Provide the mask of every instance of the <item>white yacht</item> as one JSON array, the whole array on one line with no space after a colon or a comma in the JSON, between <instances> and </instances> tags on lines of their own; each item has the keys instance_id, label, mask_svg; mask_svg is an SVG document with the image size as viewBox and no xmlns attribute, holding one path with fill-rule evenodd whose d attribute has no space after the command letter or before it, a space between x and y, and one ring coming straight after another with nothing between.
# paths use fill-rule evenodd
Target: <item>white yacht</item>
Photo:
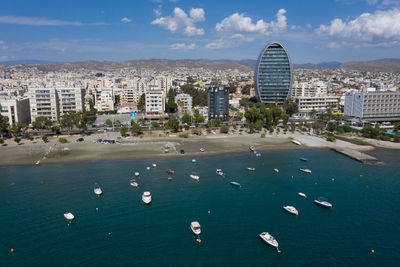
<instances>
[{"instance_id":1,"label":"white yacht","mask_svg":"<svg viewBox=\"0 0 400 267\"><path fill-rule=\"evenodd\" d=\"M196 173L192 173L191 175L190 173L190 178L195 179L193 180L199 181L199 175Z\"/></svg>"},{"instance_id":2,"label":"white yacht","mask_svg":"<svg viewBox=\"0 0 400 267\"><path fill-rule=\"evenodd\" d=\"M152 168L148 166L147 168L146 166L146 170L150 170Z\"/></svg>"},{"instance_id":3,"label":"white yacht","mask_svg":"<svg viewBox=\"0 0 400 267\"><path fill-rule=\"evenodd\" d=\"M274 237L267 232L264 232L259 235L261 239L271 246L276 247L274 248L278 248L278 243Z\"/></svg>"},{"instance_id":4,"label":"white yacht","mask_svg":"<svg viewBox=\"0 0 400 267\"><path fill-rule=\"evenodd\" d=\"M140 185L135 181L137 180L134 179L130 180L130 185L133 187L137 187Z\"/></svg>"},{"instance_id":5,"label":"white yacht","mask_svg":"<svg viewBox=\"0 0 400 267\"><path fill-rule=\"evenodd\" d=\"M315 200L314 199L314 203L320 206L327 208L332 208L332 204L327 201L328 200L323 197L321 197L319 198Z\"/></svg>"},{"instance_id":6,"label":"white yacht","mask_svg":"<svg viewBox=\"0 0 400 267\"><path fill-rule=\"evenodd\" d=\"M296 216L298 215L298 211L295 207L286 205L282 207L284 208L283 209L287 211L292 214L296 215Z\"/></svg>"},{"instance_id":7,"label":"white yacht","mask_svg":"<svg viewBox=\"0 0 400 267\"><path fill-rule=\"evenodd\" d=\"M95 187L94 190L94 194L98 196L101 196L102 194L102 189L99 187Z\"/></svg>"},{"instance_id":8,"label":"white yacht","mask_svg":"<svg viewBox=\"0 0 400 267\"><path fill-rule=\"evenodd\" d=\"M250 171L255 171L255 168L253 167L248 167L247 169Z\"/></svg>"},{"instance_id":9,"label":"white yacht","mask_svg":"<svg viewBox=\"0 0 400 267\"><path fill-rule=\"evenodd\" d=\"M64 213L64 217L65 219L70 221L74 220L75 217L74 216L71 212L66 212L68 213Z\"/></svg>"},{"instance_id":10,"label":"white yacht","mask_svg":"<svg viewBox=\"0 0 400 267\"><path fill-rule=\"evenodd\" d=\"M306 167L301 167L299 170L303 172L308 174L312 174L312 171Z\"/></svg>"},{"instance_id":11,"label":"white yacht","mask_svg":"<svg viewBox=\"0 0 400 267\"><path fill-rule=\"evenodd\" d=\"M201 227L198 221L193 221L192 223L191 221L190 227L194 234L199 235L200 235L201 231Z\"/></svg>"},{"instance_id":12,"label":"white yacht","mask_svg":"<svg viewBox=\"0 0 400 267\"><path fill-rule=\"evenodd\" d=\"M277 173L279 173L279 169L276 168L273 170Z\"/></svg>"},{"instance_id":13,"label":"white yacht","mask_svg":"<svg viewBox=\"0 0 400 267\"><path fill-rule=\"evenodd\" d=\"M224 174L222 170L223 169L217 169L216 172L216 174L220 176L224 176Z\"/></svg>"},{"instance_id":14,"label":"white yacht","mask_svg":"<svg viewBox=\"0 0 400 267\"><path fill-rule=\"evenodd\" d=\"M149 191L145 191L142 196L142 200L145 204L149 204L152 200L152 199L151 195Z\"/></svg>"},{"instance_id":15,"label":"white yacht","mask_svg":"<svg viewBox=\"0 0 400 267\"><path fill-rule=\"evenodd\" d=\"M298 195L302 197L307 198L306 194L305 194L301 192L299 192Z\"/></svg>"},{"instance_id":16,"label":"white yacht","mask_svg":"<svg viewBox=\"0 0 400 267\"><path fill-rule=\"evenodd\" d=\"M152 167L156 168L154 167L158 166L154 163L152 165Z\"/></svg>"},{"instance_id":17,"label":"white yacht","mask_svg":"<svg viewBox=\"0 0 400 267\"><path fill-rule=\"evenodd\" d=\"M291 140L291 142L297 145L301 145L301 142L300 142L296 140Z\"/></svg>"},{"instance_id":18,"label":"white yacht","mask_svg":"<svg viewBox=\"0 0 400 267\"><path fill-rule=\"evenodd\" d=\"M134 174L137 178L140 174L139 172L135 172Z\"/></svg>"}]
</instances>

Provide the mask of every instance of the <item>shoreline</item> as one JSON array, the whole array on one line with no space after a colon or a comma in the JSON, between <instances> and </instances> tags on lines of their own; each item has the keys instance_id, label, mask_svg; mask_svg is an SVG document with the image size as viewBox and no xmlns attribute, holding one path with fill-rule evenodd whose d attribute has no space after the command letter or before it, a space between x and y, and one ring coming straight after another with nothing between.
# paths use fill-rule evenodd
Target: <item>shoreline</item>
<instances>
[{"instance_id":1,"label":"shoreline","mask_svg":"<svg viewBox=\"0 0 400 267\"><path fill-rule=\"evenodd\" d=\"M219 134L208 136L191 136L187 138L180 138L175 136L165 137L132 137L124 138L120 144L107 144L93 143L93 140L100 138L112 138L109 132L90 136L81 136L85 139L84 143L74 141L80 136L61 136L67 139L70 143L63 144L57 143L58 137L49 137L49 143L44 143L40 140L29 141L23 140L23 146L10 141L6 147L0 147L0 153L4 156L0 157L0 166L34 165L40 159L40 165L55 164L67 164L93 162L128 161L154 159L172 159L205 157L232 154L249 153L249 145L254 145L256 149L266 153L270 151L292 150L322 148L331 149L335 147L350 149L357 151L369 151L376 148L372 146L362 146L339 140L335 143L328 142L322 138L298 133L282 134L267 134L265 138L261 138L259 134L239 134L223 135ZM298 140L302 143L301 147L290 142L290 138ZM165 146L169 146L169 153L164 153ZM205 152L200 152L201 147L205 147ZM184 155L179 153L181 149L185 151Z\"/></svg>"}]
</instances>

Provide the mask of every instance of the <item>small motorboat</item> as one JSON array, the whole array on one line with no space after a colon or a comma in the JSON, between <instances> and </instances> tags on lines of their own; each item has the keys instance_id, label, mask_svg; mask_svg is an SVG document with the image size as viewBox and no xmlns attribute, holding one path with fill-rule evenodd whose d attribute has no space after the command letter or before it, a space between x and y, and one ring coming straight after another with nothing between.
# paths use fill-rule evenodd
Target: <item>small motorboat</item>
<instances>
[{"instance_id":1,"label":"small motorboat","mask_svg":"<svg viewBox=\"0 0 400 267\"><path fill-rule=\"evenodd\" d=\"M267 232L264 232L259 235L261 239L271 246L277 248L278 248L278 243L274 237Z\"/></svg>"},{"instance_id":2,"label":"small motorboat","mask_svg":"<svg viewBox=\"0 0 400 267\"><path fill-rule=\"evenodd\" d=\"M300 142L296 140L291 140L291 142L297 145L301 145L301 142Z\"/></svg>"},{"instance_id":3,"label":"small motorboat","mask_svg":"<svg viewBox=\"0 0 400 267\"><path fill-rule=\"evenodd\" d=\"M140 186L139 185L136 181L137 180L133 179L131 181L130 179L130 184L131 186L136 188Z\"/></svg>"},{"instance_id":4,"label":"small motorboat","mask_svg":"<svg viewBox=\"0 0 400 267\"><path fill-rule=\"evenodd\" d=\"M205 148L200 148L200 152L205 152Z\"/></svg>"},{"instance_id":5,"label":"small motorboat","mask_svg":"<svg viewBox=\"0 0 400 267\"><path fill-rule=\"evenodd\" d=\"M255 147L252 145L250 145L249 148L250 151L254 152L255 151Z\"/></svg>"},{"instance_id":6,"label":"small motorboat","mask_svg":"<svg viewBox=\"0 0 400 267\"><path fill-rule=\"evenodd\" d=\"M41 161L39 159L35 164L36 166L40 165Z\"/></svg>"},{"instance_id":7,"label":"small motorboat","mask_svg":"<svg viewBox=\"0 0 400 267\"><path fill-rule=\"evenodd\" d=\"M66 212L68 213L64 213L64 217L65 219L70 221L74 220L75 217L74 216L71 212Z\"/></svg>"},{"instance_id":8,"label":"small motorboat","mask_svg":"<svg viewBox=\"0 0 400 267\"><path fill-rule=\"evenodd\" d=\"M216 174L220 176L224 176L224 174L222 170L223 169L217 169L216 172Z\"/></svg>"},{"instance_id":9,"label":"small motorboat","mask_svg":"<svg viewBox=\"0 0 400 267\"><path fill-rule=\"evenodd\" d=\"M256 153L255 155L258 157L262 156L261 155L261 153Z\"/></svg>"},{"instance_id":10,"label":"small motorboat","mask_svg":"<svg viewBox=\"0 0 400 267\"><path fill-rule=\"evenodd\" d=\"M305 194L301 192L299 192L298 195L302 197L307 198L306 194Z\"/></svg>"},{"instance_id":11,"label":"small motorboat","mask_svg":"<svg viewBox=\"0 0 400 267\"><path fill-rule=\"evenodd\" d=\"M314 203L322 207L328 208L332 208L332 204L328 202L326 198L322 197L317 198L319 199L314 200Z\"/></svg>"},{"instance_id":12,"label":"small motorboat","mask_svg":"<svg viewBox=\"0 0 400 267\"><path fill-rule=\"evenodd\" d=\"M197 235L200 235L201 231L201 227L198 221L193 221L192 223L191 221L190 227L193 233Z\"/></svg>"},{"instance_id":13,"label":"small motorboat","mask_svg":"<svg viewBox=\"0 0 400 267\"><path fill-rule=\"evenodd\" d=\"M168 180L171 181L174 179L172 177L168 177Z\"/></svg>"},{"instance_id":14,"label":"small motorboat","mask_svg":"<svg viewBox=\"0 0 400 267\"><path fill-rule=\"evenodd\" d=\"M137 178L140 174L139 172L135 172L134 174Z\"/></svg>"},{"instance_id":15,"label":"small motorboat","mask_svg":"<svg viewBox=\"0 0 400 267\"><path fill-rule=\"evenodd\" d=\"M192 163L196 163L196 159L192 159Z\"/></svg>"},{"instance_id":16,"label":"small motorboat","mask_svg":"<svg viewBox=\"0 0 400 267\"><path fill-rule=\"evenodd\" d=\"M190 178L195 179L193 180L199 181L199 175L196 173L192 173L191 175L190 173Z\"/></svg>"},{"instance_id":17,"label":"small motorboat","mask_svg":"<svg viewBox=\"0 0 400 267\"><path fill-rule=\"evenodd\" d=\"M152 165L153 169L154 168L157 166L154 162Z\"/></svg>"},{"instance_id":18,"label":"small motorboat","mask_svg":"<svg viewBox=\"0 0 400 267\"><path fill-rule=\"evenodd\" d=\"M169 169L165 172L171 175L173 175L174 174L174 170L170 169Z\"/></svg>"},{"instance_id":19,"label":"small motorboat","mask_svg":"<svg viewBox=\"0 0 400 267\"><path fill-rule=\"evenodd\" d=\"M300 161L304 161L304 162L308 161L308 159L304 157L300 157L300 159L299 157Z\"/></svg>"},{"instance_id":20,"label":"small motorboat","mask_svg":"<svg viewBox=\"0 0 400 267\"><path fill-rule=\"evenodd\" d=\"M230 183L230 184L237 187L241 187L241 184L237 182L233 181L231 182Z\"/></svg>"},{"instance_id":21,"label":"small motorboat","mask_svg":"<svg viewBox=\"0 0 400 267\"><path fill-rule=\"evenodd\" d=\"M94 187L94 193L95 195L100 196L102 195L102 189L100 187L96 187L95 189Z\"/></svg>"},{"instance_id":22,"label":"small motorboat","mask_svg":"<svg viewBox=\"0 0 400 267\"><path fill-rule=\"evenodd\" d=\"M277 173L279 173L279 169L276 168L273 170Z\"/></svg>"},{"instance_id":23,"label":"small motorboat","mask_svg":"<svg viewBox=\"0 0 400 267\"><path fill-rule=\"evenodd\" d=\"M145 191L142 195L142 201L146 204L147 204L151 203L152 199L151 195L149 191Z\"/></svg>"},{"instance_id":24,"label":"small motorboat","mask_svg":"<svg viewBox=\"0 0 400 267\"><path fill-rule=\"evenodd\" d=\"M146 170L150 170L152 168L148 166L147 168L146 166Z\"/></svg>"},{"instance_id":25,"label":"small motorboat","mask_svg":"<svg viewBox=\"0 0 400 267\"><path fill-rule=\"evenodd\" d=\"M308 174L312 174L312 171L306 167L301 167L299 170L303 172Z\"/></svg>"},{"instance_id":26,"label":"small motorboat","mask_svg":"<svg viewBox=\"0 0 400 267\"><path fill-rule=\"evenodd\" d=\"M298 211L295 207L286 205L282 207L284 208L283 209L287 211L292 214L296 215L296 216L298 215Z\"/></svg>"},{"instance_id":27,"label":"small motorboat","mask_svg":"<svg viewBox=\"0 0 400 267\"><path fill-rule=\"evenodd\" d=\"M255 168L253 167L248 167L247 169L250 171L255 171Z\"/></svg>"}]
</instances>

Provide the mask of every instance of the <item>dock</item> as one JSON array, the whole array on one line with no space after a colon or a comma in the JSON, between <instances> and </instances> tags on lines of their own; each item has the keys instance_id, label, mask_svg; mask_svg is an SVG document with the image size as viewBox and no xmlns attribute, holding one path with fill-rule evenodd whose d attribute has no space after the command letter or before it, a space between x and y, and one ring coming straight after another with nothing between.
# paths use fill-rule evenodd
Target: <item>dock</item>
<instances>
[{"instance_id":1,"label":"dock","mask_svg":"<svg viewBox=\"0 0 400 267\"><path fill-rule=\"evenodd\" d=\"M331 149L339 153L347 156L351 158L361 162L365 164L368 164L373 165L381 163L378 159L374 157L358 151L352 149L335 147L331 147Z\"/></svg>"}]
</instances>

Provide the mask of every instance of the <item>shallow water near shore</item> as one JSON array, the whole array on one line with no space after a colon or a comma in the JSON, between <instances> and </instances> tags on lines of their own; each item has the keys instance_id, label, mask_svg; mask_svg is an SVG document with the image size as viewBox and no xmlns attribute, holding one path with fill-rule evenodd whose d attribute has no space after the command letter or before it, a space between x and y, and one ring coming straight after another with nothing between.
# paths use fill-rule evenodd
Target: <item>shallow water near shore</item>
<instances>
[{"instance_id":1,"label":"shallow water near shore","mask_svg":"<svg viewBox=\"0 0 400 267\"><path fill-rule=\"evenodd\" d=\"M400 261L400 233L398 208L400 204L400 151L378 150L372 153L387 165L368 166L326 149L303 150L265 151L260 158L251 154L225 155L198 158L195 164L188 158L171 160L107 162L34 166L16 166L0 167L0 198L1 230L0 257L2 266L21 266L25 265L66 266L76 265L93 266L169 266L280 266L301 265L306 266L337 265L394 266ZM262 242L258 235L266 230L279 241L280 254L273 248ZM196 237L190 230L190 221L198 220L202 226L201 243L196 242ZM312 201L319 196L326 196L333 205L332 211L315 205ZM132 188L128 183L136 170L140 172L139 189ZM151 191L153 200L151 205L144 205L141 201L142 191ZM286 204L295 206L299 211L299 216L294 216L281 209ZM68 210L77 217L69 226L62 216ZM92 191L96 181L103 189L103 196L97 198ZM305 164L313 171L312 175L302 174L298 169ZM197 172L200 177L199 183L189 178L190 172ZM223 179L214 173L220 167L227 175ZM175 170L172 181L168 181L169 176L165 171L170 168ZM231 186L230 181L240 182L243 188ZM304 199L298 196L297 192L305 192L308 197ZM255 172L248 171L246 167L256 167ZM300 161L299 157L309 158L306 163ZM155 162L158 167L145 170ZM279 168L279 173L274 172L273 168Z\"/></svg>"}]
</instances>

